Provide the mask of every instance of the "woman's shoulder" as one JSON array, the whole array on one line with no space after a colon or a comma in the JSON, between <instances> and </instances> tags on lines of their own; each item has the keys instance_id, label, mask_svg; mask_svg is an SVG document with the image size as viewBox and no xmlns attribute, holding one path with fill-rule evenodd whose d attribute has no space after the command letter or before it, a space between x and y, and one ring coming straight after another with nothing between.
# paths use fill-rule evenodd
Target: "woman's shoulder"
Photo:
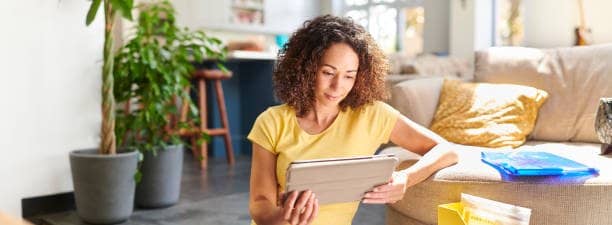
<instances>
[{"instance_id":1,"label":"woman's shoulder","mask_svg":"<svg viewBox=\"0 0 612 225\"><path fill-rule=\"evenodd\" d=\"M395 109L393 107L386 103L381 101L376 100L376 101L363 105L356 109L353 110L356 111L360 113L374 113L381 110L390 111L395 111Z\"/></svg>"},{"instance_id":2,"label":"woman's shoulder","mask_svg":"<svg viewBox=\"0 0 612 225\"><path fill-rule=\"evenodd\" d=\"M263 112L259 115L260 118L273 119L287 118L287 117L291 116L293 112L294 112L292 107L291 107L286 104L280 104L282 105L271 106L269 107Z\"/></svg>"},{"instance_id":3,"label":"woman's shoulder","mask_svg":"<svg viewBox=\"0 0 612 225\"><path fill-rule=\"evenodd\" d=\"M292 112L293 110L294 109L290 106L286 104L281 104L279 105L271 106L267 108L267 110L263 113L278 114L288 114Z\"/></svg>"}]
</instances>

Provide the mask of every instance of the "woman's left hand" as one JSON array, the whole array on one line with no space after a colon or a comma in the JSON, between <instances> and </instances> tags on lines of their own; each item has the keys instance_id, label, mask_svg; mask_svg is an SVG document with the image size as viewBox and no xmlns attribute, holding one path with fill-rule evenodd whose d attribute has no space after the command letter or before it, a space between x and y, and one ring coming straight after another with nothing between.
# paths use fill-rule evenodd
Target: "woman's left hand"
<instances>
[{"instance_id":1,"label":"woman's left hand","mask_svg":"<svg viewBox=\"0 0 612 225\"><path fill-rule=\"evenodd\" d=\"M366 193L362 201L363 203L370 204L379 204L394 203L402 199L407 186L406 184L408 180L406 174L398 172L393 172L392 178L388 183L381 185L377 186L371 191Z\"/></svg>"}]
</instances>

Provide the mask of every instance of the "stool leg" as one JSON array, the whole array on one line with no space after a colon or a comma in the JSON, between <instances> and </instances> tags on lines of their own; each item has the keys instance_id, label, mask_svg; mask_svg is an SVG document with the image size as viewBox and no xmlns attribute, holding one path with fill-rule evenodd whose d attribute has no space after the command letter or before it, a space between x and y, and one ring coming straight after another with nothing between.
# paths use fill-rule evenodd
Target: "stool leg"
<instances>
[{"instance_id":1,"label":"stool leg","mask_svg":"<svg viewBox=\"0 0 612 225\"><path fill-rule=\"evenodd\" d=\"M225 130L224 139L224 140L226 147L226 151L228 163L230 165L234 164L233 148L232 146L228 120L227 113L224 96L222 88L221 81L220 80L216 80L215 82L215 86L219 111L222 121L222 125Z\"/></svg>"},{"instance_id":2,"label":"stool leg","mask_svg":"<svg viewBox=\"0 0 612 225\"><path fill-rule=\"evenodd\" d=\"M198 82L199 101L200 129L201 132L207 131L207 123L206 88L206 84L204 79L199 79ZM199 152L201 157L200 164L201 170L205 170L207 166L207 158L208 160L207 153L207 143L205 142L201 142L203 143L199 146L200 150ZM199 139L199 134L198 137Z\"/></svg>"}]
</instances>

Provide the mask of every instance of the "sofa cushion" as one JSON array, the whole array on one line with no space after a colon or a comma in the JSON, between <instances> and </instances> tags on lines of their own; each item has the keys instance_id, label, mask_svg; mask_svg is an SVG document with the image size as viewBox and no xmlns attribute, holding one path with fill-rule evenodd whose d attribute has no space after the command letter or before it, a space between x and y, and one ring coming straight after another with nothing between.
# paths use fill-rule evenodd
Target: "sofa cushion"
<instances>
[{"instance_id":1,"label":"sofa cushion","mask_svg":"<svg viewBox=\"0 0 612 225\"><path fill-rule=\"evenodd\" d=\"M476 52L474 74L476 82L503 83L508 83L524 85L534 87L548 92L550 97L542 107L537 121L530 138L536 140L598 142L593 128L595 111L600 97L612 96L612 48L612 44L582 47L547 49L543 50L539 49L515 47L496 47Z\"/></svg>"},{"instance_id":2,"label":"sofa cushion","mask_svg":"<svg viewBox=\"0 0 612 225\"><path fill-rule=\"evenodd\" d=\"M424 75L430 76L434 76L451 77L460 79L464 80L473 78L473 73L472 62L468 60L462 58L456 57L440 57L432 55L422 55L424 56L417 57L414 62L414 67L417 73Z\"/></svg>"},{"instance_id":3,"label":"sofa cushion","mask_svg":"<svg viewBox=\"0 0 612 225\"><path fill-rule=\"evenodd\" d=\"M445 80L443 86L434 118L430 127L433 131L452 142L461 144L486 147L501 147L508 146L517 147L524 143L527 135L531 132L535 123L539 109L549 95L545 92L535 88L520 85L506 84L466 83L456 80Z\"/></svg>"},{"instance_id":4,"label":"sofa cushion","mask_svg":"<svg viewBox=\"0 0 612 225\"><path fill-rule=\"evenodd\" d=\"M436 205L460 201L460 193L465 193L498 201L525 207L532 209L531 224L546 225L559 224L563 225L586 224L612 224L612 218L607 215L612 209L612 181L612 155L598 155L600 145L587 143L551 143L530 141L514 151L529 150L539 150L554 153L588 165L592 165L600 169L599 176L551 177L511 178L502 176L498 171L480 160L480 148L464 146L457 150L460 157L457 164L439 171L434 175L423 182L407 189L403 200L391 205L392 209L405 216L429 224L436 224ZM415 161L405 161L400 167L405 168L411 165ZM385 149L385 152L399 151L399 147Z\"/></svg>"},{"instance_id":5,"label":"sofa cushion","mask_svg":"<svg viewBox=\"0 0 612 225\"><path fill-rule=\"evenodd\" d=\"M403 115L423 126L429 127L435 113L437 107L438 101L444 80L442 77L435 77L431 78L424 78L404 81L392 87L392 92L391 105Z\"/></svg>"},{"instance_id":6,"label":"sofa cushion","mask_svg":"<svg viewBox=\"0 0 612 225\"><path fill-rule=\"evenodd\" d=\"M386 92L390 94L390 98L386 102L392 104L394 95L393 94L393 87L398 84L407 81L412 80L427 79L432 78L431 76L413 75L394 74L390 74L386 76L385 80L385 84Z\"/></svg>"}]
</instances>

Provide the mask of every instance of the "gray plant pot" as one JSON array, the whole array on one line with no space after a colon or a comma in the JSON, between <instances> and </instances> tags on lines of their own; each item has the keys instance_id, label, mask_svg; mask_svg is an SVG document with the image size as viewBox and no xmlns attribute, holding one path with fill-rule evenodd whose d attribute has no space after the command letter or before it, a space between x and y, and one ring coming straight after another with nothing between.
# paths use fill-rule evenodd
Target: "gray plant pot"
<instances>
[{"instance_id":1,"label":"gray plant pot","mask_svg":"<svg viewBox=\"0 0 612 225\"><path fill-rule=\"evenodd\" d=\"M158 208L171 206L175 204L179 201L183 163L183 154L184 150L182 145L173 145L157 151L157 156L153 155L152 151L145 152L143 161L140 169L142 173L142 180L137 184L136 191L136 202L137 206L145 208Z\"/></svg>"},{"instance_id":2,"label":"gray plant pot","mask_svg":"<svg viewBox=\"0 0 612 225\"><path fill-rule=\"evenodd\" d=\"M113 155L102 155L98 154L97 149L86 149L84 150L77 150L70 153L70 160L77 211L78 216L85 222L95 224L113 224L122 222L128 219L133 211L133 204L135 184L134 175L136 171L138 160L138 151L120 153Z\"/></svg>"}]
</instances>

